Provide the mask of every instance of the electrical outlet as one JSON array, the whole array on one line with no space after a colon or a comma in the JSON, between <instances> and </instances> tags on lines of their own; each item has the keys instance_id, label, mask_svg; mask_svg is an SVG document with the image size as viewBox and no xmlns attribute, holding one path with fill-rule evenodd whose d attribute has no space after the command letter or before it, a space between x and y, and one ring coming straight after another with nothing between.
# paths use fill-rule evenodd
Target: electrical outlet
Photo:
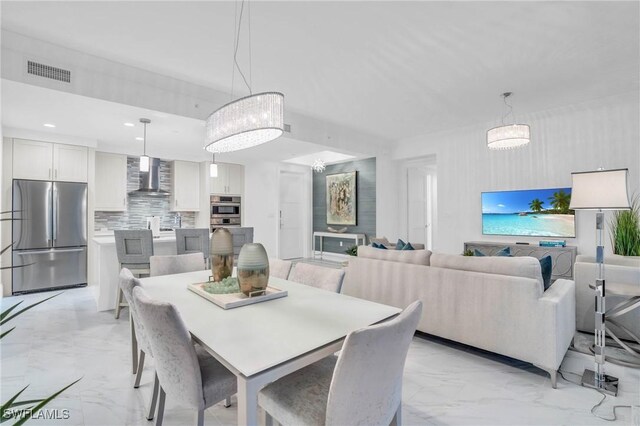
<instances>
[{"instance_id":1,"label":"electrical outlet","mask_svg":"<svg viewBox=\"0 0 640 426\"><path fill-rule=\"evenodd\" d=\"M343 247L343 241L340 241L340 247Z\"/></svg>"}]
</instances>

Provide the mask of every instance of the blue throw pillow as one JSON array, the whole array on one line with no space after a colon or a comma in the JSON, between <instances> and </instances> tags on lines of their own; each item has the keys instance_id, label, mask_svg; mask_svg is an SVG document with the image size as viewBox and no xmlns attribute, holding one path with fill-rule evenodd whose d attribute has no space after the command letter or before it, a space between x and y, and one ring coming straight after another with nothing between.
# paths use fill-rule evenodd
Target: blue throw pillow
<instances>
[{"instance_id":1,"label":"blue throw pillow","mask_svg":"<svg viewBox=\"0 0 640 426\"><path fill-rule=\"evenodd\" d=\"M395 248L397 250L403 250L403 249L405 245L404 241L400 239L398 239Z\"/></svg>"},{"instance_id":2,"label":"blue throw pillow","mask_svg":"<svg viewBox=\"0 0 640 426\"><path fill-rule=\"evenodd\" d=\"M544 288L545 292L551 285L552 267L552 259L550 254L539 259L543 281Z\"/></svg>"},{"instance_id":3,"label":"blue throw pillow","mask_svg":"<svg viewBox=\"0 0 640 426\"><path fill-rule=\"evenodd\" d=\"M372 246L373 248L384 249L386 250L388 248L382 244L381 244L374 242L373 241Z\"/></svg>"},{"instance_id":4,"label":"blue throw pillow","mask_svg":"<svg viewBox=\"0 0 640 426\"><path fill-rule=\"evenodd\" d=\"M494 255L492 256L503 257L511 257L510 248L511 247L505 247L499 251ZM477 249L474 249L474 256L478 256L481 257L486 256L486 255Z\"/></svg>"},{"instance_id":5,"label":"blue throw pillow","mask_svg":"<svg viewBox=\"0 0 640 426\"><path fill-rule=\"evenodd\" d=\"M402 250L403 251L414 250L413 246L408 242L402 247L401 251Z\"/></svg>"}]
</instances>

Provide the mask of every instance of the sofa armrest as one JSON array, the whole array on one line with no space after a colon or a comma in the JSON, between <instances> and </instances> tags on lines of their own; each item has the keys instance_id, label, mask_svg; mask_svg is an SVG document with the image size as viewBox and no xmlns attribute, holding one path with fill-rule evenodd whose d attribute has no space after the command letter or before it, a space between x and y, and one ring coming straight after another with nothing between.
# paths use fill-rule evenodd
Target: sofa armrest
<instances>
[{"instance_id":1,"label":"sofa armrest","mask_svg":"<svg viewBox=\"0 0 640 426\"><path fill-rule=\"evenodd\" d=\"M545 315L542 320L544 322L543 331L543 338L545 341L545 345L550 345L555 349L549 354L555 354L555 359L548 359L551 364L542 366L548 368L553 367L554 371L558 369L575 334L576 327L575 322L575 284L572 280L559 279L554 282L552 286L544 292L538 301L542 304Z\"/></svg>"}]
</instances>

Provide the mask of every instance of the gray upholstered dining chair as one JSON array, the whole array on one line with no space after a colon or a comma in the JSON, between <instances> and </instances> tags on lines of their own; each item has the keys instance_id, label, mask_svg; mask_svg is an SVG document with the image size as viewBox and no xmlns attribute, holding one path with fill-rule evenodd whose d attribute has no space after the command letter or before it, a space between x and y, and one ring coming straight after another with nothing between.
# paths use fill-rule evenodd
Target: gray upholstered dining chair
<instances>
[{"instance_id":1,"label":"gray upholstered dining chair","mask_svg":"<svg viewBox=\"0 0 640 426\"><path fill-rule=\"evenodd\" d=\"M269 259L269 275L277 278L286 279L288 278L292 265L291 261L282 260L278 259Z\"/></svg>"},{"instance_id":2,"label":"gray upholstered dining chair","mask_svg":"<svg viewBox=\"0 0 640 426\"><path fill-rule=\"evenodd\" d=\"M177 254L179 255L199 252L203 255L205 264L208 266L210 257L210 232L208 228L201 228L189 229L179 228L175 230L177 249Z\"/></svg>"},{"instance_id":3,"label":"gray upholstered dining chair","mask_svg":"<svg viewBox=\"0 0 640 426\"><path fill-rule=\"evenodd\" d=\"M153 254L153 240L152 231L147 229L142 229L138 230L114 230L115 243L117 256L120 265L120 269L125 268L129 269L134 276L150 275L150 270L149 259ZM115 318L118 319L122 307L128 306L123 300L122 290L118 286L116 295Z\"/></svg>"},{"instance_id":4,"label":"gray upholstered dining chair","mask_svg":"<svg viewBox=\"0 0 640 426\"><path fill-rule=\"evenodd\" d=\"M291 272L288 279L295 282L334 292L339 293L341 289L343 280L345 274L344 270L324 267L303 263L297 263Z\"/></svg>"},{"instance_id":5,"label":"gray upholstered dining chair","mask_svg":"<svg viewBox=\"0 0 640 426\"><path fill-rule=\"evenodd\" d=\"M153 356L152 350L146 335L145 330L139 318L133 299L133 288L140 286L140 282L127 268L123 268L120 273L119 280L119 284L125 298L129 304L129 308L131 328L131 343L133 366L133 370L136 375L134 385L134 389L139 387L145 360L145 355ZM159 389L159 380L157 374L154 373L154 386L149 411L147 416L147 420L152 420L154 416Z\"/></svg>"},{"instance_id":6,"label":"gray upholstered dining chair","mask_svg":"<svg viewBox=\"0 0 640 426\"><path fill-rule=\"evenodd\" d=\"M166 394L177 401L197 410L197 425L204 425L204 409L224 400L226 406L230 406L230 396L237 393L237 381L235 376L219 362L200 347L196 348L189 332L175 306L169 303L156 301L149 298L143 288L135 287L133 291L133 301L143 325L153 353L156 370L159 379L160 389L156 426L162 426Z\"/></svg>"},{"instance_id":7,"label":"gray upholstered dining chair","mask_svg":"<svg viewBox=\"0 0 640 426\"><path fill-rule=\"evenodd\" d=\"M355 331L348 334L339 357L331 356L280 379L261 390L258 397L259 405L267 412L267 426L275 419L282 425L389 425L392 421L397 425L401 424L401 400L403 371L409 346L421 315L422 303L416 300L398 316L392 320Z\"/></svg>"},{"instance_id":8,"label":"gray upholstered dining chair","mask_svg":"<svg viewBox=\"0 0 640 426\"><path fill-rule=\"evenodd\" d=\"M189 254L158 256L151 256L150 261L150 276L168 275L196 271L203 270L204 266L202 253L198 252Z\"/></svg>"}]
</instances>

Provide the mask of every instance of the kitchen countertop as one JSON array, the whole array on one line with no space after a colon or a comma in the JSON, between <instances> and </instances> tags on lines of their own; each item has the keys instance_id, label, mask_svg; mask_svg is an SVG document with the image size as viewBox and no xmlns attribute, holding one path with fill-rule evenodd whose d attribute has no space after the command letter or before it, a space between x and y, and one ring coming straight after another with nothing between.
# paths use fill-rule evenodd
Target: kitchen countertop
<instances>
[{"instance_id":1,"label":"kitchen countertop","mask_svg":"<svg viewBox=\"0 0 640 426\"><path fill-rule=\"evenodd\" d=\"M115 238L112 231L105 232L95 232L92 241L97 244L102 245L115 245ZM161 231L158 237L154 237L153 242L175 242L175 231Z\"/></svg>"}]
</instances>

